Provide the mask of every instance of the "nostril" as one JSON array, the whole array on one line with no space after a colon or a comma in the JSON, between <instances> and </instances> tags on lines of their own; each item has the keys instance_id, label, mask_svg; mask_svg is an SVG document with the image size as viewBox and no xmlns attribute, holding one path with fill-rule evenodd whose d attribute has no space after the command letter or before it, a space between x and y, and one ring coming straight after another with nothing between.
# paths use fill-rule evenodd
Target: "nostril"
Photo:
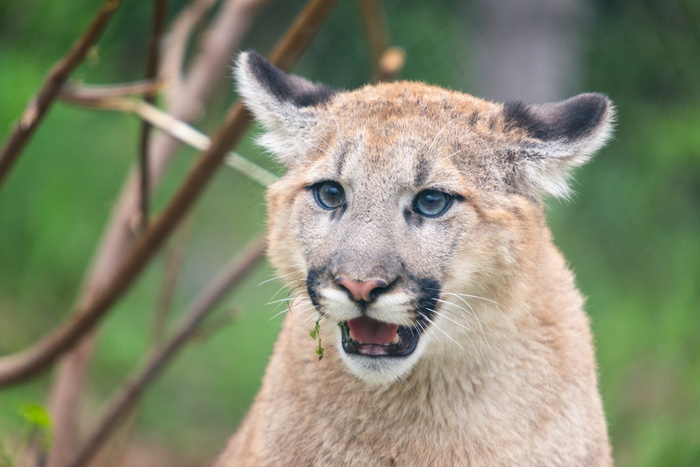
<instances>
[{"instance_id":1,"label":"nostril","mask_svg":"<svg viewBox=\"0 0 700 467\"><path fill-rule=\"evenodd\" d=\"M370 302L374 301L379 294L386 290L388 284L384 281L380 279L368 281L370 287L367 294L368 298L364 300Z\"/></svg>"},{"instance_id":2,"label":"nostril","mask_svg":"<svg viewBox=\"0 0 700 467\"><path fill-rule=\"evenodd\" d=\"M389 286L386 281L379 279L374 279L366 281L357 281L343 277L336 277L335 282L346 289L349 293L351 299L355 301L373 302L379 293L383 292Z\"/></svg>"}]
</instances>

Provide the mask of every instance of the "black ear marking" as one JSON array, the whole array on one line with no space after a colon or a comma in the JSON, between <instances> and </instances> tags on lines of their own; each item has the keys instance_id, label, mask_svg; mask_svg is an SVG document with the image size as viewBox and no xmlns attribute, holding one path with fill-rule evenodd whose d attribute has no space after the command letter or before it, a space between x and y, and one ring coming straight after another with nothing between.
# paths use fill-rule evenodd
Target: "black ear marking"
<instances>
[{"instance_id":1,"label":"black ear marking","mask_svg":"<svg viewBox=\"0 0 700 467\"><path fill-rule=\"evenodd\" d=\"M543 141L565 140L570 141L589 136L597 128L606 122L606 118L610 110L610 102L604 95L595 93L588 93L579 95L557 103L527 105L520 102L513 102L504 104L503 113L507 128L521 127L531 136Z\"/></svg>"},{"instance_id":2,"label":"black ear marking","mask_svg":"<svg viewBox=\"0 0 700 467\"><path fill-rule=\"evenodd\" d=\"M331 99L338 91L328 86L322 84L312 83L300 77L286 73L277 68L261 55L253 50L246 52L248 66L257 81L279 100L290 102L298 107L315 106Z\"/></svg>"}]
</instances>

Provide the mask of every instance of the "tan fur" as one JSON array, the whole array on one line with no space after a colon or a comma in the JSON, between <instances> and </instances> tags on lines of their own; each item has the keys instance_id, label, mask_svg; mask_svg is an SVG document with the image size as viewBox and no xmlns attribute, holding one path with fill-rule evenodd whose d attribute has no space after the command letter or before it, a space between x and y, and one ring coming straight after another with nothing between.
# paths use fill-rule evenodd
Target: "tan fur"
<instances>
[{"instance_id":1,"label":"tan fur","mask_svg":"<svg viewBox=\"0 0 700 467\"><path fill-rule=\"evenodd\" d=\"M612 464L606 425L598 389L592 338L582 299L562 256L552 244L541 201L507 182L508 162L503 155L509 148L527 146L532 138L525 130L507 125L501 105L418 83L401 83L367 87L342 94L303 112L314 120L303 135L306 152L286 161L288 172L268 193L270 260L292 287L303 284L310 269L330 264L357 280L368 280L393 268L440 280L441 303L434 323L422 337L420 358L406 371L389 381L360 378L341 357L339 322L349 311L334 311L331 298L321 298L326 316L319 324L325 354L319 362L310 333L318 316L303 286L294 289L296 297L286 317L260 391L247 417L219 460L217 466L315 465L320 466L447 466L460 465L607 466ZM439 186L464 196L442 216L409 227L401 211L419 190ZM347 191L348 209L342 222L329 221L327 212L320 211L307 187L322 180L340 180ZM375 317L408 315L408 311L383 311L378 300ZM320 291L330 297L335 284L326 279ZM427 171L421 186L413 186L420 170ZM410 294L408 285L386 295ZM337 161L341 151L345 157L339 173ZM392 266L388 258L397 258L402 266Z\"/></svg>"}]
</instances>

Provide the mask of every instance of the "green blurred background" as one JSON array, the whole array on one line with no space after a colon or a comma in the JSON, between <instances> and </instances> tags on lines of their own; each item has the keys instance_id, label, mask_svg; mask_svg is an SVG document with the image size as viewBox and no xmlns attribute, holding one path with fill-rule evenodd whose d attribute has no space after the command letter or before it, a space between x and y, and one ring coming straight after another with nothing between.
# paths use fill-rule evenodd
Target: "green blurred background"
<instances>
[{"instance_id":1,"label":"green blurred background","mask_svg":"<svg viewBox=\"0 0 700 467\"><path fill-rule=\"evenodd\" d=\"M569 202L549 201L549 217L556 241L570 262L584 291L596 338L601 387L617 464L625 466L700 466L700 132L700 3L694 0L608 1L589 1L578 45L571 51L578 65L571 92L592 91L607 93L616 104L618 120L615 138L591 163L577 172L574 197ZM120 187L137 154L139 122L132 116L74 108L59 103L53 108L0 191L0 356L25 348L66 317ZM275 281L256 285L274 275L265 263L229 298L219 311L240 310L239 318L192 343L149 391L140 407L133 443L165 450L194 466L212 461L236 427L256 392L281 320L274 305L265 304L282 286ZM62 56L93 15L100 2L5 0L0 5L0 139L4 139L52 64ZM477 94L479 70L474 59L478 41L471 32L479 15L469 2L404 0L384 1L393 43L408 51L403 78L421 80ZM263 189L229 169L221 169L197 207L173 310L173 319L236 251L264 227ZM86 427L94 418L94 413L151 343L151 323L164 265L158 259L104 322L86 397ZM369 53L355 2L343 1L294 71L309 78L347 89L366 83L371 75ZM125 0L91 60L79 68L72 79L93 84L136 80L142 76L151 2ZM45 404L51 373L30 383L0 392L0 439L21 440L29 428L18 412L23 404ZM244 45L267 53L304 2L273 0L259 17ZM155 196L156 209L163 206L197 153L182 148ZM275 172L281 170L251 143L255 128L237 150ZM214 128L221 114L212 110L197 126L209 132ZM220 112L235 97L229 86L217 92ZM187 2L171 1L171 18Z\"/></svg>"}]
</instances>

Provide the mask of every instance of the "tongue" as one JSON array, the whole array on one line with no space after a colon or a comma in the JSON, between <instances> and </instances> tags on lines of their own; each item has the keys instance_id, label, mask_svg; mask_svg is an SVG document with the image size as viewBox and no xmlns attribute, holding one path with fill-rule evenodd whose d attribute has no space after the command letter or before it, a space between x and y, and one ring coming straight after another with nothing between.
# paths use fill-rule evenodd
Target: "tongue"
<instances>
[{"instance_id":1,"label":"tongue","mask_svg":"<svg viewBox=\"0 0 700 467\"><path fill-rule=\"evenodd\" d=\"M388 324L373 319L366 316L363 316L358 318L348 321L350 332L350 336L353 340L368 344L375 344L379 345L390 344L397 332L398 328L398 324Z\"/></svg>"}]
</instances>

